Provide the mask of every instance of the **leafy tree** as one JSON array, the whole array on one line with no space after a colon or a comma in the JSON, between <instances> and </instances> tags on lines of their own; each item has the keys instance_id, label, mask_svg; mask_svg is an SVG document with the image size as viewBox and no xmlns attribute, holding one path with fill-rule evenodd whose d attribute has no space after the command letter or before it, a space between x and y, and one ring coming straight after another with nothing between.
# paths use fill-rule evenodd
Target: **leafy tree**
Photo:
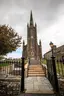
<instances>
[{"instance_id":1,"label":"leafy tree","mask_svg":"<svg viewBox=\"0 0 64 96\"><path fill-rule=\"evenodd\" d=\"M15 30L10 27L6 25L0 25L0 55L5 55L10 52L14 51L19 47L20 47L21 42L21 38L15 31Z\"/></svg>"}]
</instances>

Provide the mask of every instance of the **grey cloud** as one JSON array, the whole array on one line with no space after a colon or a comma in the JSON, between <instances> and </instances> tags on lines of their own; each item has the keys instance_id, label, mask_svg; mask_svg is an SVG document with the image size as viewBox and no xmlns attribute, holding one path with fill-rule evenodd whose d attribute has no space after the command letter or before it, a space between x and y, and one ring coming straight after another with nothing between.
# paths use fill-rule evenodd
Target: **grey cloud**
<instances>
[{"instance_id":1,"label":"grey cloud","mask_svg":"<svg viewBox=\"0 0 64 96\"><path fill-rule=\"evenodd\" d=\"M9 23L12 25L23 24L24 26L24 16L21 14L16 13L8 15L9 19Z\"/></svg>"},{"instance_id":2,"label":"grey cloud","mask_svg":"<svg viewBox=\"0 0 64 96\"><path fill-rule=\"evenodd\" d=\"M21 30L20 29L19 27L19 31L21 31L21 36L22 34L23 36L23 37L26 41L26 36L27 30L26 32L27 26L26 28L27 22L29 23L30 10L34 11L33 12L34 22L38 23L37 24L37 28L38 34L40 37L40 33L44 33L47 27L48 27L54 24L54 22L55 24L57 20L59 15L60 15L60 12L63 8L64 10L64 6L61 4L64 4L64 0L0 0L0 24L5 24L3 23L9 24L14 28L18 27L16 26L21 26ZM6 17L7 16L9 17Z\"/></svg>"},{"instance_id":3,"label":"grey cloud","mask_svg":"<svg viewBox=\"0 0 64 96\"><path fill-rule=\"evenodd\" d=\"M2 10L3 12L7 12L11 10L11 9L14 10L19 9L16 11L20 11L18 10L22 11L22 9L26 10L28 12L32 9L34 12L36 16L37 14L37 18L43 20L48 21L49 24L49 21L53 21L55 18L56 17L58 8L60 4L64 2L64 0L1 0L0 4L2 5Z\"/></svg>"}]
</instances>

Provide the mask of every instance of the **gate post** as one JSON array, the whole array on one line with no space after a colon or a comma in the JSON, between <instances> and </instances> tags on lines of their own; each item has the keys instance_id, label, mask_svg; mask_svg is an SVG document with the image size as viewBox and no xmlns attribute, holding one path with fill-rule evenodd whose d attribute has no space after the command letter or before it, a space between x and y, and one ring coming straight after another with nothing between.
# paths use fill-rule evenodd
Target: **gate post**
<instances>
[{"instance_id":1,"label":"gate post","mask_svg":"<svg viewBox=\"0 0 64 96\"><path fill-rule=\"evenodd\" d=\"M54 75L54 85L55 83L54 87L56 92L59 93L59 89L58 82L56 69L55 62L55 57L54 56L50 57L52 58L52 63Z\"/></svg>"},{"instance_id":2,"label":"gate post","mask_svg":"<svg viewBox=\"0 0 64 96\"><path fill-rule=\"evenodd\" d=\"M24 92L24 57L22 57L22 63L21 67L22 65L21 70L22 70L21 73L21 92Z\"/></svg>"}]
</instances>

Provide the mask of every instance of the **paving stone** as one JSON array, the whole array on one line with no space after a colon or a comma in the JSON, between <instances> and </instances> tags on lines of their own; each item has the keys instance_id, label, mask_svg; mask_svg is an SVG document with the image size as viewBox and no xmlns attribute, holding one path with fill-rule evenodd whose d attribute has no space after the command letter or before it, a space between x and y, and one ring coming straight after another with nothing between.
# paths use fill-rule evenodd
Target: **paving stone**
<instances>
[{"instance_id":1,"label":"paving stone","mask_svg":"<svg viewBox=\"0 0 64 96\"><path fill-rule=\"evenodd\" d=\"M46 92L50 93L54 93L53 90L53 89L50 83L46 77L27 77L29 78L25 78L25 85L26 93L48 93Z\"/></svg>"}]
</instances>

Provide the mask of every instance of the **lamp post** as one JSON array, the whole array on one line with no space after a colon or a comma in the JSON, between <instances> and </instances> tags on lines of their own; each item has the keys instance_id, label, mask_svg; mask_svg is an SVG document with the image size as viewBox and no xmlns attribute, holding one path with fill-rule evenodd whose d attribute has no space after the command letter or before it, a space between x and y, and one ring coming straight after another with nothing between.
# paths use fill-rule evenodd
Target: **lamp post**
<instances>
[{"instance_id":1,"label":"lamp post","mask_svg":"<svg viewBox=\"0 0 64 96\"><path fill-rule=\"evenodd\" d=\"M51 50L52 54L52 58L51 56L52 60L52 64L54 77L54 88L57 94L59 95L58 92L59 94L59 89L58 82L56 69L55 62L54 52L53 47L54 49L54 45L51 41L50 43Z\"/></svg>"}]
</instances>

